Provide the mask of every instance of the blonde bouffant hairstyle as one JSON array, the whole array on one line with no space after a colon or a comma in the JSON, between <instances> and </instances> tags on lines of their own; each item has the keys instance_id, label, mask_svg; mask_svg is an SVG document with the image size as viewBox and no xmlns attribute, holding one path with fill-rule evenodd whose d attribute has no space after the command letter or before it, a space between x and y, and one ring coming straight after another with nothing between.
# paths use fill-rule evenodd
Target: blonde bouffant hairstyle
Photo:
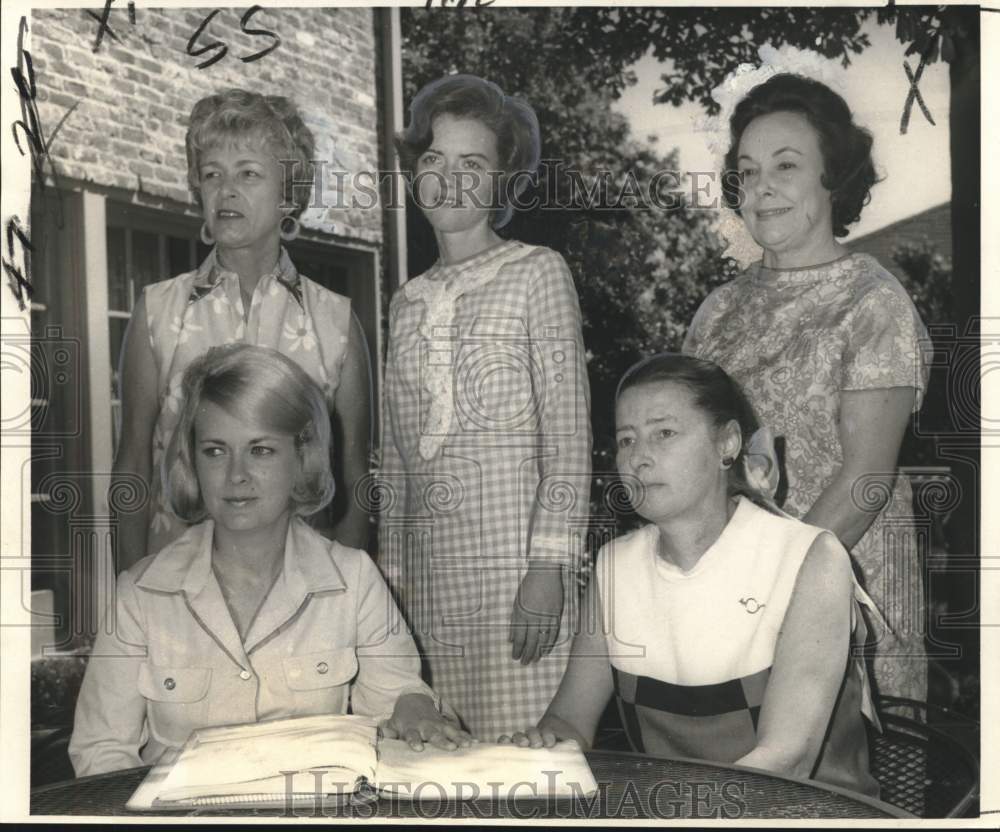
<instances>
[{"instance_id":1,"label":"blonde bouffant hairstyle","mask_svg":"<svg viewBox=\"0 0 1000 832\"><path fill-rule=\"evenodd\" d=\"M193 107L185 140L188 168L188 183L200 208L200 165L202 152L230 141L239 144L256 142L263 144L272 155L283 164L285 182L284 193L292 216L298 216L308 207L312 188L313 162L315 154L315 138L293 101L283 96L267 96L234 87L200 99Z\"/></svg>"},{"instance_id":2,"label":"blonde bouffant hairstyle","mask_svg":"<svg viewBox=\"0 0 1000 832\"><path fill-rule=\"evenodd\" d=\"M192 524L206 518L206 512L195 468L195 418L200 404L208 402L260 424L273 431L294 436L302 472L291 493L295 514L311 515L328 504L335 493L330 461L331 429L328 409L321 389L298 364L273 349L239 343L212 348L188 367L183 376L181 415L162 462L161 474L168 505L181 520Z\"/></svg>"}]
</instances>

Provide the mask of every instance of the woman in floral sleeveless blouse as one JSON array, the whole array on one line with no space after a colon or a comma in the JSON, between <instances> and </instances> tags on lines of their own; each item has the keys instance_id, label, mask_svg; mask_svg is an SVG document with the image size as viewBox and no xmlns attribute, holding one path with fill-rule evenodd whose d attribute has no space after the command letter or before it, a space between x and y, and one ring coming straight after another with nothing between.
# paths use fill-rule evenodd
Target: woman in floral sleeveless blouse
<instances>
[{"instance_id":1,"label":"woman in floral sleeveless blouse","mask_svg":"<svg viewBox=\"0 0 1000 832\"><path fill-rule=\"evenodd\" d=\"M298 217L309 203L310 187L301 185L300 169L308 169L314 154L314 139L292 101L233 88L201 99L194 105L186 138L189 184L204 215L202 241L215 247L197 270L148 286L136 304L122 351L122 436L113 471L119 483L141 478L150 488L150 501L135 512L120 512L116 567L121 571L176 539L187 526L168 509L161 490L159 463L179 418L180 383L187 366L214 346L235 341L270 347L294 359L321 386L335 420L335 456L340 458L338 489L348 496L340 523L332 533L344 544L364 549L367 543L368 519L352 496L354 482L366 472L370 424L368 364L364 337L350 310L350 301L299 274L281 243L295 239L299 229Z\"/></svg>"},{"instance_id":2,"label":"woman in floral sleeveless blouse","mask_svg":"<svg viewBox=\"0 0 1000 832\"><path fill-rule=\"evenodd\" d=\"M929 371L920 346L928 337L914 306L899 282L871 256L849 252L838 240L859 217L876 177L871 155L872 136L853 123L851 112L841 97L820 82L790 74L780 74L753 88L733 112L724 194L763 251L763 259L733 281L714 291L696 313L683 349L719 364L745 388L763 424L784 440L785 509L810 524L833 530L851 553L866 588L889 624L875 645L874 671L879 693L925 700L927 694L924 591L909 482L897 473L897 455L911 413L919 409Z\"/></svg>"},{"instance_id":3,"label":"woman in floral sleeveless blouse","mask_svg":"<svg viewBox=\"0 0 1000 832\"><path fill-rule=\"evenodd\" d=\"M540 717L554 695L566 666L576 607L576 574L580 566L590 472L589 395L577 295L566 262L552 250L503 239L495 232L510 216L510 207L497 206L501 188L516 191L517 172L536 169L539 158L538 123L531 108L480 78L458 75L429 84L413 100L409 127L397 143L403 168L414 174L413 194L435 232L440 258L430 270L403 285L392 299L386 374L382 480L386 501L380 517L380 564L418 641L430 682L475 736L488 741Z\"/></svg>"}]
</instances>

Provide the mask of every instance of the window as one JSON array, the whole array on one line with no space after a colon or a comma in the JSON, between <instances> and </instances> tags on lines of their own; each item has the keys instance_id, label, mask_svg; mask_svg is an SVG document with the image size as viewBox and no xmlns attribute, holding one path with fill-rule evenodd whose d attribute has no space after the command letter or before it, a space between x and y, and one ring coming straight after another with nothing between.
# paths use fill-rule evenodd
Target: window
<instances>
[{"instance_id":1,"label":"window","mask_svg":"<svg viewBox=\"0 0 1000 832\"><path fill-rule=\"evenodd\" d=\"M199 236L200 225L197 220L166 215L161 212L147 211L123 204L109 202L107 208L108 328L110 352L110 409L113 449L117 451L121 428L121 396L119 375L121 351L127 327L136 302L145 286L193 270L209 252Z\"/></svg>"}]
</instances>

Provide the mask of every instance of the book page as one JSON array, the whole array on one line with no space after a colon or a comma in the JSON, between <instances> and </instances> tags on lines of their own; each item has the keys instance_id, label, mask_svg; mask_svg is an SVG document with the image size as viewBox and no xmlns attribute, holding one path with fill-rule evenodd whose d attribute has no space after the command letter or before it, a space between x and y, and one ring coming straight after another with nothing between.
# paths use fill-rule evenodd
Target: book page
<instances>
[{"instance_id":1,"label":"book page","mask_svg":"<svg viewBox=\"0 0 1000 832\"><path fill-rule=\"evenodd\" d=\"M375 747L378 726L374 720L359 716L326 715L196 731L164 780L158 799L162 801L176 801L211 795L284 794L290 789L310 794L328 785L333 792L352 790L359 778L373 779L377 757ZM282 772L299 772L290 781ZM323 770L318 779L312 771Z\"/></svg>"},{"instance_id":2,"label":"book page","mask_svg":"<svg viewBox=\"0 0 1000 832\"><path fill-rule=\"evenodd\" d=\"M226 796L214 795L165 801L161 795L163 784L182 749L171 749L165 753L144 779L125 805L128 810L143 812L197 806L231 805L241 807L251 805L255 807L271 806L280 807L287 805L288 801L303 798L313 800L319 793L327 804L333 797L344 798L358 791L362 779L354 772L344 768L314 769L292 775L290 780L284 777L226 786Z\"/></svg>"},{"instance_id":3,"label":"book page","mask_svg":"<svg viewBox=\"0 0 1000 832\"><path fill-rule=\"evenodd\" d=\"M126 809L133 811L150 811L158 797L164 781L169 773L171 767L183 749L168 749L145 777L139 786L126 803Z\"/></svg>"},{"instance_id":4,"label":"book page","mask_svg":"<svg viewBox=\"0 0 1000 832\"><path fill-rule=\"evenodd\" d=\"M160 793L153 804L165 807L175 804L191 803L195 805L204 798L268 798L280 801L289 798L342 796L356 792L367 776L357 772L352 765L324 767L310 767L295 771L285 768L286 774L241 782L216 785L194 785L176 788Z\"/></svg>"},{"instance_id":5,"label":"book page","mask_svg":"<svg viewBox=\"0 0 1000 832\"><path fill-rule=\"evenodd\" d=\"M479 743L452 751L437 750L428 745L420 752L414 751L402 740L382 739L379 743L379 758L375 784L381 792L414 799L480 799L503 800L553 796L587 796L597 792L597 785L578 744L571 741L562 742L551 748L531 749L493 743Z\"/></svg>"}]
</instances>

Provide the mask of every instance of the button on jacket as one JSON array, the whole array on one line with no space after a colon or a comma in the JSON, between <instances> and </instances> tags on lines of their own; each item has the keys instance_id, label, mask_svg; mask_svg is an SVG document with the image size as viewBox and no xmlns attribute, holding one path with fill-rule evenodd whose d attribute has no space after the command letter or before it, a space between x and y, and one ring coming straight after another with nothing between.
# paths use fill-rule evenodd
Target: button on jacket
<instances>
[{"instance_id":1,"label":"button on jacket","mask_svg":"<svg viewBox=\"0 0 1000 832\"><path fill-rule=\"evenodd\" d=\"M397 698L406 693L434 694L420 679L420 659L381 575L367 554L322 537L298 517L290 521L282 573L241 641L210 564L214 524L209 520L192 528L157 554L147 557L119 576L114 619L97 637L78 701L69 753L78 777L154 763L168 747L180 747L194 728L316 714L352 712L381 718L389 718Z\"/></svg>"}]
</instances>

